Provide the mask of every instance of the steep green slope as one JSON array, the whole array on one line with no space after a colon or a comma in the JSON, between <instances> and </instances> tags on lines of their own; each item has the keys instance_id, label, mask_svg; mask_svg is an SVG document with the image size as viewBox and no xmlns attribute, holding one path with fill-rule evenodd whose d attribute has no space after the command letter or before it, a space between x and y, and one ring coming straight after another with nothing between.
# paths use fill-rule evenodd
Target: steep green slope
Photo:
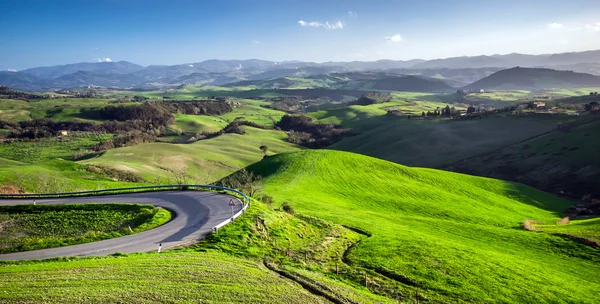
<instances>
[{"instance_id":1,"label":"steep green slope","mask_svg":"<svg viewBox=\"0 0 600 304\"><path fill-rule=\"evenodd\" d=\"M347 262L377 271L406 285L419 287L424 290L424 296L436 302L539 303L594 303L600 301L597 291L600 286L600 251L554 235L521 230L520 226L524 220L531 219L543 223L553 223L562 216L561 211L570 206L569 202L520 184L429 169L409 168L385 161L350 153L322 150L297 152L270 157L247 168L264 177L264 191L278 202L288 201L297 212L357 228L373 235L347 254Z\"/></svg>"},{"instance_id":2,"label":"steep green slope","mask_svg":"<svg viewBox=\"0 0 600 304\"><path fill-rule=\"evenodd\" d=\"M359 121L349 121L348 125L371 126L376 126L378 122L386 122L359 135L347 138L331 146L332 149L354 152L376 157L411 166L438 167L464 159L493 151L543 133L554 130L561 123L572 118L565 117L541 116L532 117L502 116L491 117L484 119L456 121L391 119L380 120L376 117L367 118Z\"/></svg>"},{"instance_id":3,"label":"steep green slope","mask_svg":"<svg viewBox=\"0 0 600 304\"><path fill-rule=\"evenodd\" d=\"M516 181L528 184L537 188L556 193L560 191L573 197L580 197L591 194L595 197L600 195L600 185L598 181L600 177L600 135L600 116L593 115L588 117L583 117L581 122L517 144L508 146L496 151L460 161L447 167L449 170L477 175Z\"/></svg>"}]
</instances>

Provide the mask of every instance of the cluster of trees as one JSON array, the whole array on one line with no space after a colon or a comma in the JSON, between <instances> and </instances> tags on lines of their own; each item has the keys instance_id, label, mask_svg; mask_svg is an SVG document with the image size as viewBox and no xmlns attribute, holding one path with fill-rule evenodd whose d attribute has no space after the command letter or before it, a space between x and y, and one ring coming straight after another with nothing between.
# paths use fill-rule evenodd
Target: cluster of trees
<instances>
[{"instance_id":1,"label":"cluster of trees","mask_svg":"<svg viewBox=\"0 0 600 304\"><path fill-rule=\"evenodd\" d=\"M588 95L594 96L598 95L598 92L590 92L590 94Z\"/></svg>"},{"instance_id":2,"label":"cluster of trees","mask_svg":"<svg viewBox=\"0 0 600 304\"><path fill-rule=\"evenodd\" d=\"M222 129L217 132L208 133L202 132L197 133L193 137L188 140L188 142L194 142L200 140L213 138L221 135L229 133L233 133L242 135L247 133L242 129L242 126L249 126L262 129L268 129L270 128L256 123L240 119L237 119L230 123Z\"/></svg>"},{"instance_id":3,"label":"cluster of trees","mask_svg":"<svg viewBox=\"0 0 600 304\"><path fill-rule=\"evenodd\" d=\"M92 150L96 152L121 147L132 146L143 143L148 143L156 141L156 135L151 133L144 133L138 130L135 130L106 140L99 144L94 146Z\"/></svg>"},{"instance_id":4,"label":"cluster of trees","mask_svg":"<svg viewBox=\"0 0 600 304\"><path fill-rule=\"evenodd\" d=\"M39 99L47 99L51 97L51 96L46 94L42 95L23 92L14 90L10 88L3 86L0 85L0 95L4 95L5 96L9 99L14 99L27 101Z\"/></svg>"},{"instance_id":5,"label":"cluster of trees","mask_svg":"<svg viewBox=\"0 0 600 304\"><path fill-rule=\"evenodd\" d=\"M460 112L459 110L455 109L455 107L451 107L448 105L444 108L440 109L439 107L435 109L432 113L431 111L425 112L423 111L421 115L423 117L459 117L461 113ZM473 107L471 105L467 111L467 113L475 113L476 109Z\"/></svg>"},{"instance_id":6,"label":"cluster of trees","mask_svg":"<svg viewBox=\"0 0 600 304\"><path fill-rule=\"evenodd\" d=\"M472 119L481 119L495 114L506 113L511 113L517 109L517 107L515 106L509 106L503 108L488 110L478 109L474 112L472 112L466 115L455 117L452 118L455 119L461 119L465 120Z\"/></svg>"},{"instance_id":7,"label":"cluster of trees","mask_svg":"<svg viewBox=\"0 0 600 304\"><path fill-rule=\"evenodd\" d=\"M314 123L310 117L302 116L284 115L276 125L276 126L282 130L288 131L288 141L311 148L324 148L346 137L354 135L352 131L348 129L342 129L333 124L324 124Z\"/></svg>"},{"instance_id":8,"label":"cluster of trees","mask_svg":"<svg viewBox=\"0 0 600 304\"><path fill-rule=\"evenodd\" d=\"M160 105L168 110L172 113L178 113L192 115L221 115L233 111L233 108L231 104L224 100L203 100L201 101L179 101L161 102Z\"/></svg>"},{"instance_id":9,"label":"cluster of trees","mask_svg":"<svg viewBox=\"0 0 600 304\"><path fill-rule=\"evenodd\" d=\"M0 121L0 128L9 130L8 138L36 139L41 138L58 136L64 130L71 132L75 131L102 132L116 134L140 134L145 133L144 138L155 137L166 133L167 127L173 123L174 119L173 115L159 105L151 103L146 103L142 105L122 106L108 106L104 108L86 113L88 117L106 120L101 124L94 124L89 122L75 121L63 121L59 122L51 119L45 118L36 119L29 121L14 122L10 121Z\"/></svg>"},{"instance_id":10,"label":"cluster of trees","mask_svg":"<svg viewBox=\"0 0 600 304\"><path fill-rule=\"evenodd\" d=\"M28 121L15 122L9 121L0 121L0 129L8 129L9 131L8 138L36 139L40 138L57 136L61 130L78 131L102 131L101 126L87 122L75 121L69 121L59 122L46 118L41 118Z\"/></svg>"},{"instance_id":11,"label":"cluster of trees","mask_svg":"<svg viewBox=\"0 0 600 304\"><path fill-rule=\"evenodd\" d=\"M584 105L584 110L588 112L593 112L600 111L600 105L598 102L594 101L589 103L588 103Z\"/></svg>"},{"instance_id":12,"label":"cluster of trees","mask_svg":"<svg viewBox=\"0 0 600 304\"><path fill-rule=\"evenodd\" d=\"M364 94L356 101L351 103L351 104L358 105L368 105L381 103L388 102L391 100L391 95L388 93L366 93L368 94Z\"/></svg>"},{"instance_id":13,"label":"cluster of trees","mask_svg":"<svg viewBox=\"0 0 600 304\"><path fill-rule=\"evenodd\" d=\"M159 103L148 102L140 105L118 106L109 105L98 110L94 110L84 113L89 117L104 120L127 121L136 120L153 123L159 125L168 125L173 123L174 118L170 111L164 107Z\"/></svg>"},{"instance_id":14,"label":"cluster of trees","mask_svg":"<svg viewBox=\"0 0 600 304\"><path fill-rule=\"evenodd\" d=\"M295 96L290 96L288 97L281 97L271 98L270 101L273 102L269 105L265 105L265 107L286 112L287 113L293 113L297 112L301 110L303 106L301 102L303 98Z\"/></svg>"}]
</instances>

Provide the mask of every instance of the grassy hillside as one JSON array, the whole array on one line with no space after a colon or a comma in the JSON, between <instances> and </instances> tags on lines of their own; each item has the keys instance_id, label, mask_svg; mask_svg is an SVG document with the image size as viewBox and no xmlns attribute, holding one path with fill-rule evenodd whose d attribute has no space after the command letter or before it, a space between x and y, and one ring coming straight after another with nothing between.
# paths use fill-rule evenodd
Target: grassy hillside
<instances>
[{"instance_id":1,"label":"grassy hillside","mask_svg":"<svg viewBox=\"0 0 600 304\"><path fill-rule=\"evenodd\" d=\"M577 124L537 137L488 153L460 161L447 167L450 170L472 174L522 182L548 191L555 192L563 191L567 194L578 197L592 193L596 196L600 195L600 186L598 182L600 178L600 136L600 116L595 115L588 117L582 117Z\"/></svg>"},{"instance_id":2,"label":"grassy hillside","mask_svg":"<svg viewBox=\"0 0 600 304\"><path fill-rule=\"evenodd\" d=\"M7 185L16 186L25 191L32 193L43 193L60 192L79 191L112 188L129 187L138 186L144 184L123 181L111 174L94 173L87 170L85 165L65 160L53 160L45 161L34 164L25 164L0 158L0 185Z\"/></svg>"},{"instance_id":3,"label":"grassy hillside","mask_svg":"<svg viewBox=\"0 0 600 304\"><path fill-rule=\"evenodd\" d=\"M417 169L350 153L322 150L318 151L305 151L274 156L250 166L249 170L264 176L264 192L272 196L279 203L286 201L299 213L318 217L367 232L371 234L345 256L348 263L370 269L394 279L406 286L416 286L424 290L424 296L437 302L538 303L594 303L600 300L596 292L600 286L599 268L600 254L597 250L554 235L522 230L519 226L528 218L543 223L555 223L570 203L529 187L513 183L429 169Z\"/></svg>"},{"instance_id":4,"label":"grassy hillside","mask_svg":"<svg viewBox=\"0 0 600 304\"><path fill-rule=\"evenodd\" d=\"M565 116L557 117L540 115L525 117L509 116L505 117L499 116L482 119L457 121L443 120L417 120L395 119L388 123L378 124L379 118L363 119L357 124L377 126L356 136L346 138L329 148L359 153L392 161L405 165L431 167L440 167L470 157L493 151L537 135L554 130L558 124L569 119Z\"/></svg>"},{"instance_id":5,"label":"grassy hillside","mask_svg":"<svg viewBox=\"0 0 600 304\"><path fill-rule=\"evenodd\" d=\"M561 71L549 69L535 68L524 68L516 67L514 68L499 71L487 77L477 81L465 87L468 89L521 90L537 90L555 88L600 87L600 77L589 74L577 73L570 71Z\"/></svg>"},{"instance_id":6,"label":"grassy hillside","mask_svg":"<svg viewBox=\"0 0 600 304\"><path fill-rule=\"evenodd\" d=\"M262 159L264 153L258 148L263 145L269 146L270 154L294 151L299 150L299 146L286 142L287 135L283 131L265 130L249 127L243 127L247 133L243 135L237 134L226 134L207 140L203 140L190 144L151 143L108 150L102 156L81 162L85 164L99 164L122 170L129 171L140 175L152 183L165 183L169 178L174 183L172 171L187 173L187 180L191 182L206 183L214 182L235 171Z\"/></svg>"}]
</instances>

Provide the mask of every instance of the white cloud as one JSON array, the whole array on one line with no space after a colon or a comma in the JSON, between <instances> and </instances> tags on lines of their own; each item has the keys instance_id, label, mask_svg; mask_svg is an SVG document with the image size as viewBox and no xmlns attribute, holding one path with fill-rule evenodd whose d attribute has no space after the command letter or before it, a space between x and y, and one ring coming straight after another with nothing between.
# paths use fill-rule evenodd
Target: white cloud
<instances>
[{"instance_id":1,"label":"white cloud","mask_svg":"<svg viewBox=\"0 0 600 304\"><path fill-rule=\"evenodd\" d=\"M96 61L99 62L111 62L113 61L109 58L107 57L105 58L96 58Z\"/></svg>"},{"instance_id":2,"label":"white cloud","mask_svg":"<svg viewBox=\"0 0 600 304\"><path fill-rule=\"evenodd\" d=\"M192 64L188 64L189 67L194 67L194 65Z\"/></svg>"},{"instance_id":3,"label":"white cloud","mask_svg":"<svg viewBox=\"0 0 600 304\"><path fill-rule=\"evenodd\" d=\"M384 37L385 40L395 42L401 42L403 40L401 36L402 35L397 34L396 35Z\"/></svg>"},{"instance_id":4,"label":"white cloud","mask_svg":"<svg viewBox=\"0 0 600 304\"><path fill-rule=\"evenodd\" d=\"M585 26L588 31L596 32L600 32L600 22L596 22L596 23L591 25L587 25Z\"/></svg>"},{"instance_id":5,"label":"white cloud","mask_svg":"<svg viewBox=\"0 0 600 304\"><path fill-rule=\"evenodd\" d=\"M358 14L357 13L352 11L348 11L348 17L351 18L357 18L358 16Z\"/></svg>"},{"instance_id":6,"label":"white cloud","mask_svg":"<svg viewBox=\"0 0 600 304\"><path fill-rule=\"evenodd\" d=\"M8 69L5 71L10 72L17 72L17 70L15 69Z\"/></svg>"},{"instance_id":7,"label":"white cloud","mask_svg":"<svg viewBox=\"0 0 600 304\"><path fill-rule=\"evenodd\" d=\"M256 40L255 40L250 41L254 44L260 44L260 41Z\"/></svg>"},{"instance_id":8,"label":"white cloud","mask_svg":"<svg viewBox=\"0 0 600 304\"><path fill-rule=\"evenodd\" d=\"M564 27L564 25L556 22L548 24L547 25L546 27L549 29L555 30L556 29L560 29Z\"/></svg>"},{"instance_id":9,"label":"white cloud","mask_svg":"<svg viewBox=\"0 0 600 304\"><path fill-rule=\"evenodd\" d=\"M560 44L565 45L569 43L567 40L558 40L557 42Z\"/></svg>"},{"instance_id":10,"label":"white cloud","mask_svg":"<svg viewBox=\"0 0 600 304\"><path fill-rule=\"evenodd\" d=\"M94 51L96 51L100 49L97 47L92 47L91 50Z\"/></svg>"},{"instance_id":11,"label":"white cloud","mask_svg":"<svg viewBox=\"0 0 600 304\"><path fill-rule=\"evenodd\" d=\"M303 27L321 27L330 30L335 30L344 29L345 25L340 21L333 23L326 22L324 23L313 21L309 22L302 20L298 20L298 24Z\"/></svg>"}]
</instances>

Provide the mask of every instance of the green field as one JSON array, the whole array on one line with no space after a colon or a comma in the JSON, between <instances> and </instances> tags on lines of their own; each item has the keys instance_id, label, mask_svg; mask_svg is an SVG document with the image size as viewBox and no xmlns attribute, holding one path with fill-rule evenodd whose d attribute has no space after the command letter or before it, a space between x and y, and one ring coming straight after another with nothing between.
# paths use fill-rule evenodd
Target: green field
<instances>
[{"instance_id":1,"label":"green field","mask_svg":"<svg viewBox=\"0 0 600 304\"><path fill-rule=\"evenodd\" d=\"M33 163L60 158L69 160L72 159L73 153L84 150L89 151L94 146L101 143L105 140L113 137L115 135L102 133L94 134L90 131L88 135L79 136L76 134L62 138L55 137L53 138L45 138L32 142L12 142L0 144L0 157L2 158L15 160L28 163Z\"/></svg>"},{"instance_id":2,"label":"green field","mask_svg":"<svg viewBox=\"0 0 600 304\"><path fill-rule=\"evenodd\" d=\"M25 164L15 161L0 158L0 185L9 185L16 186L30 193L49 193L79 191L113 188L118 188L138 186L143 184L120 181L113 176L89 172L84 165L70 161L62 160L53 160L41 162L34 164Z\"/></svg>"},{"instance_id":3,"label":"green field","mask_svg":"<svg viewBox=\"0 0 600 304\"><path fill-rule=\"evenodd\" d=\"M300 150L299 146L286 142L287 135L283 131L266 130L250 127L242 127L247 133L243 135L237 134L225 134L217 137L188 144L151 143L109 150L99 157L83 161L82 164L99 164L122 170L129 171L140 175L152 183L168 183L168 179L174 180L170 171L182 171L186 173L188 181L199 183L212 183L235 171L260 160L263 156L263 152L258 148L263 145L267 145L271 154Z\"/></svg>"},{"instance_id":4,"label":"green field","mask_svg":"<svg viewBox=\"0 0 600 304\"><path fill-rule=\"evenodd\" d=\"M171 213L167 210L149 205L96 204L73 205L32 205L0 206L0 222L2 226L0 233L0 253L18 252L32 250L65 246L91 242L122 236L147 230L157 227L171 220Z\"/></svg>"},{"instance_id":5,"label":"green field","mask_svg":"<svg viewBox=\"0 0 600 304\"><path fill-rule=\"evenodd\" d=\"M584 238L590 239L600 243L600 218L597 217L595 218L574 220L569 222L568 224L560 225L535 225L536 230L554 234L569 235Z\"/></svg>"},{"instance_id":6,"label":"green field","mask_svg":"<svg viewBox=\"0 0 600 304\"><path fill-rule=\"evenodd\" d=\"M0 303L155 303L159 302L178 303L196 303L200 302L217 303L239 302L244 303L326 303L322 299L311 294L296 284L269 271L260 262L247 260L220 253L173 253L159 254L142 254L125 257L117 257L36 263L11 264L0 266Z\"/></svg>"},{"instance_id":7,"label":"green field","mask_svg":"<svg viewBox=\"0 0 600 304\"><path fill-rule=\"evenodd\" d=\"M0 99L0 120L5 120L20 121L38 118L50 118L57 121L69 121L75 119L93 121L87 118L85 112L91 110L99 109L109 104L114 99L100 98L56 98L52 99L44 99L27 102L22 100L18 100Z\"/></svg>"},{"instance_id":8,"label":"green field","mask_svg":"<svg viewBox=\"0 0 600 304\"><path fill-rule=\"evenodd\" d=\"M336 223L358 228L371 234L346 256L351 264L366 268L396 279L407 288L418 287L424 290L424 296L434 302L555 303L594 303L600 300L596 292L600 286L599 266L600 254L597 250L551 234L526 231L519 227L527 219L550 224L559 220L570 202L519 184L429 169L415 169L355 154L325 150L300 152L273 156L248 168L264 177L264 192L274 197L278 205L287 200L300 214L314 216Z\"/></svg>"}]
</instances>

